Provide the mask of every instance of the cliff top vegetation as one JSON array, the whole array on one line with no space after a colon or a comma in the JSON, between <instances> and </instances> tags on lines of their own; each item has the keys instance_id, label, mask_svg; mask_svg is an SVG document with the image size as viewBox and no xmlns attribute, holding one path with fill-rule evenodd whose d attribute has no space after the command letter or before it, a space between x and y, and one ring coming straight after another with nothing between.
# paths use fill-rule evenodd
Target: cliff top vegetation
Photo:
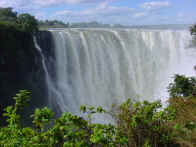
<instances>
[{"instance_id":1,"label":"cliff top vegetation","mask_svg":"<svg viewBox=\"0 0 196 147\"><path fill-rule=\"evenodd\" d=\"M196 35L196 24L192 26L190 28L191 35Z\"/></svg>"},{"instance_id":2,"label":"cliff top vegetation","mask_svg":"<svg viewBox=\"0 0 196 147\"><path fill-rule=\"evenodd\" d=\"M10 28L18 30L23 31L30 33L34 33L38 31L38 22L33 15L32 17L31 15L26 13L17 15L17 12L14 12L12 8L0 8L0 21L1 29L5 29Z\"/></svg>"}]
</instances>

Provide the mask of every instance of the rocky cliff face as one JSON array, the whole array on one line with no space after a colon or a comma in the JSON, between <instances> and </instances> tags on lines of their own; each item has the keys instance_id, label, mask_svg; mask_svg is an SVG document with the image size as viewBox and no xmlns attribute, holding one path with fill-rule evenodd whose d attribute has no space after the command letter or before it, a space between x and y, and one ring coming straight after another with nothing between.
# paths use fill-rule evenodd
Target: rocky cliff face
<instances>
[{"instance_id":1,"label":"rocky cliff face","mask_svg":"<svg viewBox=\"0 0 196 147\"><path fill-rule=\"evenodd\" d=\"M35 107L40 107L46 104L46 89L45 82L46 84L45 78L45 74L42 65L42 61L40 53L37 50L34 45L33 39L31 35L27 33L18 31L16 30L12 30L0 29L0 112L2 115L2 110L8 105L12 104L13 100L12 98L18 91L23 89L28 90L32 93L32 97L30 103L30 108L27 109L30 114ZM51 53L51 39L49 33L45 32L41 32L37 34L38 41L41 47L48 49L48 51L43 51L49 54ZM42 41L46 39L50 41Z\"/></svg>"},{"instance_id":2,"label":"rocky cliff face","mask_svg":"<svg viewBox=\"0 0 196 147\"><path fill-rule=\"evenodd\" d=\"M42 51L44 55L44 57L45 63L47 67L47 70L50 74L52 76L50 77L55 79L56 77L56 71L54 70L55 68L55 59L56 61L55 54L54 39L52 33L48 31L42 31L38 32L36 36L37 42L42 50Z\"/></svg>"}]
</instances>

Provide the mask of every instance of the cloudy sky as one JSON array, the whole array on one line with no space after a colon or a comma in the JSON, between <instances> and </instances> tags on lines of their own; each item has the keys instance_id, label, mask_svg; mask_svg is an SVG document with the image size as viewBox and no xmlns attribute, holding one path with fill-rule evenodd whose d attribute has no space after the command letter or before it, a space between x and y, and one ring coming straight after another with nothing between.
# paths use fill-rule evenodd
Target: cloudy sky
<instances>
[{"instance_id":1,"label":"cloudy sky","mask_svg":"<svg viewBox=\"0 0 196 147\"><path fill-rule=\"evenodd\" d=\"M22 13L26 12L30 13L35 16L39 19L56 19L61 20L65 22L93 21L95 20L100 22L113 24L114 23L126 24L130 25L157 24L189 24L196 23L196 0L0 0L0 7L13 7L18 13Z\"/></svg>"}]
</instances>

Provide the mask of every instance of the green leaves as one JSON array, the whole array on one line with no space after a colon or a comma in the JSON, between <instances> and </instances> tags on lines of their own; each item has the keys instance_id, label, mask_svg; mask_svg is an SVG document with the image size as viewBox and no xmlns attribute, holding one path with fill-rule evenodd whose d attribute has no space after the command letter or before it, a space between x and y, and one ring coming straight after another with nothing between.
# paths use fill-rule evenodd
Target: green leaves
<instances>
[{"instance_id":1,"label":"green leaves","mask_svg":"<svg viewBox=\"0 0 196 147\"><path fill-rule=\"evenodd\" d=\"M187 122L185 125L185 129L186 128L190 130L192 130L196 128L196 124L194 122L190 121L191 122Z\"/></svg>"},{"instance_id":2,"label":"green leaves","mask_svg":"<svg viewBox=\"0 0 196 147\"><path fill-rule=\"evenodd\" d=\"M31 14L25 13L24 14L20 14L17 19L17 22L23 29L24 30L27 32L32 33L34 33L38 31L38 21L34 18L36 17L29 15Z\"/></svg>"},{"instance_id":3,"label":"green leaves","mask_svg":"<svg viewBox=\"0 0 196 147\"><path fill-rule=\"evenodd\" d=\"M16 30L21 30L19 31L27 32L32 34L37 32L38 30L38 20L36 20L36 18L27 13L17 15L17 12L14 12L12 8L0 8L0 25L6 28L8 28L6 27L12 28Z\"/></svg>"},{"instance_id":4,"label":"green leaves","mask_svg":"<svg viewBox=\"0 0 196 147\"><path fill-rule=\"evenodd\" d=\"M84 113L86 112L86 109L87 111L86 105L81 105L80 107L80 111Z\"/></svg>"},{"instance_id":5,"label":"green leaves","mask_svg":"<svg viewBox=\"0 0 196 147\"><path fill-rule=\"evenodd\" d=\"M119 112L117 120L118 124L118 128L117 129L122 131L123 133L124 131L124 136L125 140L128 139L128 146L133 146L131 145L140 146L145 146L147 147L155 145L156 146L161 146L162 142L161 140L162 140L166 141L164 143L166 144L170 142L172 138L172 134L168 131L173 127L167 127L168 124L174 120L175 116L175 109L169 106L167 108L163 109L160 101L150 102L146 101L133 103L132 104L130 100L128 100L119 107ZM129 143L131 140L131 144Z\"/></svg>"},{"instance_id":6,"label":"green leaves","mask_svg":"<svg viewBox=\"0 0 196 147\"><path fill-rule=\"evenodd\" d=\"M168 88L168 91L171 97L183 97L181 96L186 97L191 96L195 94L196 94L196 81L195 77L186 77L183 75L175 75L174 77L174 81L172 84L171 82Z\"/></svg>"},{"instance_id":7,"label":"green leaves","mask_svg":"<svg viewBox=\"0 0 196 147\"><path fill-rule=\"evenodd\" d=\"M68 112L63 113L61 117L53 121L54 113L49 108L45 107L41 109L37 108L32 116L35 128L28 127L22 128L20 122L20 115L17 114L27 103L30 97L30 93L28 91L22 90L14 97L15 105L6 107L4 115L7 119L8 125L4 127L0 128L0 145L15 146L47 146L51 147L55 146L70 147L94 147L98 146L105 147L117 147L121 146L126 147L130 146L139 147L172 146L178 138L179 136L183 137L190 134L195 131L196 123L192 120L187 119L184 123L176 122L176 106L170 105L163 109L160 101L150 102L146 101L133 103L130 98L116 109L116 125L108 124L91 123L92 115L102 114L107 112L101 107L96 107L83 105L80 107L80 111L87 115L89 119L85 119L80 116L74 115L72 113Z\"/></svg>"},{"instance_id":8,"label":"green leaves","mask_svg":"<svg viewBox=\"0 0 196 147\"><path fill-rule=\"evenodd\" d=\"M192 26L190 28L191 35L196 35L196 24Z\"/></svg>"},{"instance_id":9,"label":"green leaves","mask_svg":"<svg viewBox=\"0 0 196 147\"><path fill-rule=\"evenodd\" d=\"M0 8L0 21L3 21L11 23L15 22L17 18L17 13L12 11L14 10L11 8Z\"/></svg>"},{"instance_id":10,"label":"green leaves","mask_svg":"<svg viewBox=\"0 0 196 147\"><path fill-rule=\"evenodd\" d=\"M27 103L30 99L30 95L31 93L29 91L25 90L20 90L18 94L15 94L17 95L13 98L15 101L15 107L18 108L22 108L27 105Z\"/></svg>"},{"instance_id":11,"label":"green leaves","mask_svg":"<svg viewBox=\"0 0 196 147\"><path fill-rule=\"evenodd\" d=\"M115 143L116 132L117 133L115 128L114 126L110 124L108 125L96 124L93 128L93 132L90 137L90 141L94 144L101 145L101 146L105 146L109 145L111 146L115 146L116 141Z\"/></svg>"},{"instance_id":12,"label":"green leaves","mask_svg":"<svg viewBox=\"0 0 196 147\"><path fill-rule=\"evenodd\" d=\"M52 121L51 120L54 116L53 112L49 109L46 107L45 107L42 109L37 108L35 111L35 113L31 116L34 118L33 123L35 124L36 128L40 129L38 130L42 130L44 129L44 125L48 124Z\"/></svg>"},{"instance_id":13,"label":"green leaves","mask_svg":"<svg viewBox=\"0 0 196 147\"><path fill-rule=\"evenodd\" d=\"M13 128L13 127L15 128L19 126L20 124L20 116L18 115L17 114L18 109L22 109L26 104L28 100L29 102L30 96L30 92L29 92L25 90L20 90L18 94L15 94L17 95L13 98L15 101L15 105L13 106L9 106L6 108L5 109L5 113L3 115L9 118L6 120L9 124L9 127Z\"/></svg>"}]
</instances>

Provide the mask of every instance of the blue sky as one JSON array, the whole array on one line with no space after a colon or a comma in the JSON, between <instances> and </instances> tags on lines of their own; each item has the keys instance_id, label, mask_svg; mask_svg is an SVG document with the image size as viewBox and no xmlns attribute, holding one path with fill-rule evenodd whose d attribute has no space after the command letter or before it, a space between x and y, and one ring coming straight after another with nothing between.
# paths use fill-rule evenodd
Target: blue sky
<instances>
[{"instance_id":1,"label":"blue sky","mask_svg":"<svg viewBox=\"0 0 196 147\"><path fill-rule=\"evenodd\" d=\"M138 25L161 24L189 24L196 23L196 0L0 0L0 7L13 7L18 13L22 13L26 12L30 13L35 16L39 19L56 19L61 20L65 22L70 22L93 21L98 21L104 23L108 23L113 24L117 23L131 25Z\"/></svg>"}]
</instances>

